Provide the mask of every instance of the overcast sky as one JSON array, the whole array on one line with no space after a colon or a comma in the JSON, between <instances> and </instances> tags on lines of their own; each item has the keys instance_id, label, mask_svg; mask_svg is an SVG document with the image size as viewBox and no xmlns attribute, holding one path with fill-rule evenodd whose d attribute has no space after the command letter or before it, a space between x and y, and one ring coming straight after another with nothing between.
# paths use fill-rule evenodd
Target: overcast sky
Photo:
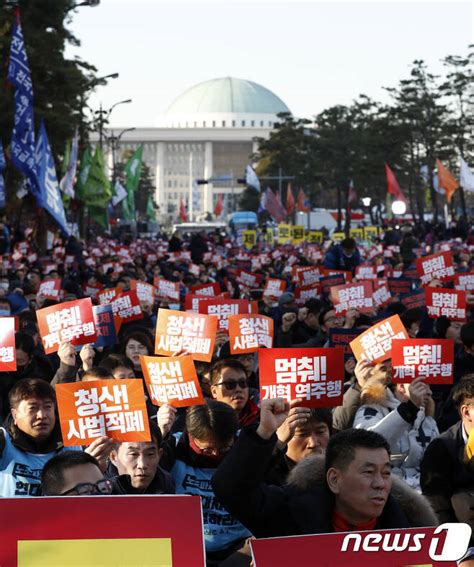
<instances>
[{"instance_id":1,"label":"overcast sky","mask_svg":"<svg viewBox=\"0 0 474 567\"><path fill-rule=\"evenodd\" d=\"M133 98L132 104L117 107L110 118L113 126L154 126L173 100L192 85L213 78L229 76L255 81L275 92L298 117L310 117L334 104L348 104L362 92L378 100L388 100L382 87L395 85L409 74L410 63L415 59L424 59L434 73L442 73L440 59L451 54L465 55L469 44L474 42L473 2L411 1L337 1L238 1L218 0L206 2L195 0L101 0L99 7L78 7L69 26L82 43L80 48L68 48L68 56L78 55L97 67L99 76L119 71L120 77L99 88L89 101L94 109L102 103L105 109L122 99Z\"/></svg>"}]
</instances>

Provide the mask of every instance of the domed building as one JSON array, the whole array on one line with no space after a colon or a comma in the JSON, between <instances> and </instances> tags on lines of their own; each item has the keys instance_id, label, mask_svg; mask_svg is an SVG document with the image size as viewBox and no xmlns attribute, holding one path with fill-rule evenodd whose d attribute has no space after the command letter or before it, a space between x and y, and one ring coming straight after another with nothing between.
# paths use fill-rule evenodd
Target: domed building
<instances>
[{"instance_id":1,"label":"domed building","mask_svg":"<svg viewBox=\"0 0 474 567\"><path fill-rule=\"evenodd\" d=\"M290 112L285 103L275 94L261 85L247 80L226 77L206 81L191 87L172 102L156 128L139 128L125 133L116 143L115 156L120 156L124 150L144 146L143 160L155 174L156 188L156 201L160 207L161 215L176 217L181 199L187 208L189 216L195 219L204 213L213 211L218 195L223 193L228 211L235 210L237 197L244 187L236 181L244 176L246 167L251 161L250 156L257 148L253 139L257 137L268 137L280 112ZM197 184L197 180L208 180L208 184ZM120 128L113 128L116 135ZM108 131L107 136L115 135Z\"/></svg>"}]
</instances>

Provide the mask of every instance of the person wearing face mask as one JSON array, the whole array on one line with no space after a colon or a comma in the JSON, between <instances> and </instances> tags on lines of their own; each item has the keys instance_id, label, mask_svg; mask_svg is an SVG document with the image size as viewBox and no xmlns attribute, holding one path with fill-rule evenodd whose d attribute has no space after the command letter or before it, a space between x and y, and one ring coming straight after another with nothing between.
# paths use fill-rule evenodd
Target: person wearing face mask
<instances>
[{"instance_id":1,"label":"person wearing face mask","mask_svg":"<svg viewBox=\"0 0 474 567\"><path fill-rule=\"evenodd\" d=\"M346 238L339 244L333 244L326 254L324 262L325 268L336 270L346 270L354 273L355 269L361 262L361 257L355 241L353 238Z\"/></svg>"},{"instance_id":2,"label":"person wearing face mask","mask_svg":"<svg viewBox=\"0 0 474 567\"><path fill-rule=\"evenodd\" d=\"M207 567L225 566L227 561L236 561L232 565L249 566L251 558L247 539L252 535L239 521L232 517L220 503L213 492L211 481L216 469L232 447L239 427L237 413L227 404L210 399L206 404L187 408L186 425L184 433L176 433L168 437L163 444L163 454L160 463L163 468L170 471L176 485L176 493L196 495L201 497L203 513L203 520ZM173 407L161 406L158 415L158 423L164 436L171 430L176 413Z\"/></svg>"}]
</instances>

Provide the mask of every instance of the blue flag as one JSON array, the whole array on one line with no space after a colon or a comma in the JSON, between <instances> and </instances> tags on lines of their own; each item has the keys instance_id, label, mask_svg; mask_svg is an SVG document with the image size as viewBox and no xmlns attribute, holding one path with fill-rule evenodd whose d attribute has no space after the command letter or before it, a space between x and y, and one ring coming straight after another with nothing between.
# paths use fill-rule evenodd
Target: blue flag
<instances>
[{"instance_id":1,"label":"blue flag","mask_svg":"<svg viewBox=\"0 0 474 567\"><path fill-rule=\"evenodd\" d=\"M33 98L33 91L31 78L19 16L14 20L10 52L10 57L8 73L8 80L15 88L14 98L15 110L14 125L10 147L12 164L29 179L31 191L38 201L39 197L39 191L36 182L35 142L34 127Z\"/></svg>"},{"instance_id":2,"label":"blue flag","mask_svg":"<svg viewBox=\"0 0 474 567\"><path fill-rule=\"evenodd\" d=\"M38 134L36 150L37 183L39 191L38 205L46 209L58 224L65 235L69 236L64 208L57 178L54 162L44 124L42 121Z\"/></svg>"},{"instance_id":3,"label":"blue flag","mask_svg":"<svg viewBox=\"0 0 474 567\"><path fill-rule=\"evenodd\" d=\"M6 163L3 150L3 145L0 139L0 208L4 208L6 205L6 199L5 186L3 174L6 168Z\"/></svg>"}]
</instances>

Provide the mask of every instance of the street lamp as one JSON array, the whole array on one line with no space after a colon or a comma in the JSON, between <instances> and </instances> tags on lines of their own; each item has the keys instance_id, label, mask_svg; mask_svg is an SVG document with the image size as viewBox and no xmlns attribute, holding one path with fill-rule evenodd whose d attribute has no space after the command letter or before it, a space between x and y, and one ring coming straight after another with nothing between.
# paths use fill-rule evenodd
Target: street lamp
<instances>
[{"instance_id":1,"label":"street lamp","mask_svg":"<svg viewBox=\"0 0 474 567\"><path fill-rule=\"evenodd\" d=\"M135 126L121 131L118 136L114 136L112 131L112 135L108 139L111 145L112 159L112 177L113 185L115 186L116 171L115 164L115 152L118 148L121 137L127 132L136 130Z\"/></svg>"},{"instance_id":2,"label":"street lamp","mask_svg":"<svg viewBox=\"0 0 474 567\"><path fill-rule=\"evenodd\" d=\"M108 110L103 110L101 102L100 109L97 111L95 111L95 114L99 115L99 146L101 150L103 146L103 130L104 122L107 122L113 109L119 105L124 104L132 103L132 99L125 99L127 100L120 101L111 106ZM106 116L104 119L104 115Z\"/></svg>"},{"instance_id":3,"label":"street lamp","mask_svg":"<svg viewBox=\"0 0 474 567\"><path fill-rule=\"evenodd\" d=\"M370 207L371 201L372 200L371 197L363 197L362 200L363 205L366 207Z\"/></svg>"},{"instance_id":4,"label":"street lamp","mask_svg":"<svg viewBox=\"0 0 474 567\"><path fill-rule=\"evenodd\" d=\"M397 200L392 203L391 208L393 214L396 215L401 215L405 214L407 207L405 202L400 200Z\"/></svg>"}]
</instances>

